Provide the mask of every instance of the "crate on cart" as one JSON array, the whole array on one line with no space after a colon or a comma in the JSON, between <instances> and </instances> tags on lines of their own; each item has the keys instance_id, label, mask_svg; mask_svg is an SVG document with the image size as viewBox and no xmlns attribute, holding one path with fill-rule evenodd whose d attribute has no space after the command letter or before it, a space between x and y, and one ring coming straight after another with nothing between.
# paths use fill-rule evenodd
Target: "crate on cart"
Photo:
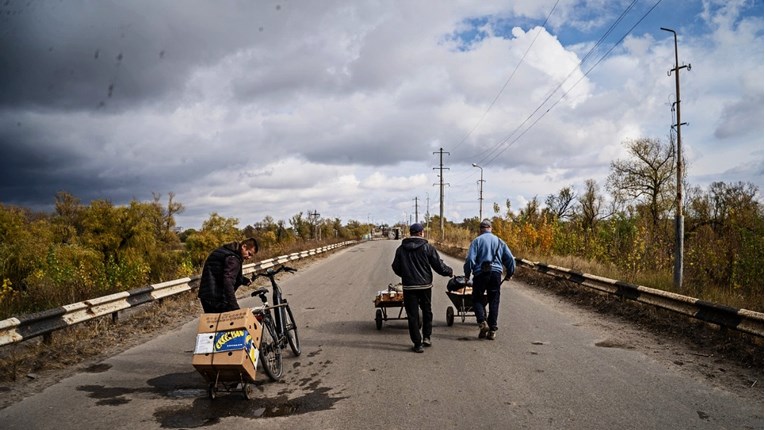
<instances>
[{"instance_id":1,"label":"crate on cart","mask_svg":"<svg viewBox=\"0 0 765 430\"><path fill-rule=\"evenodd\" d=\"M384 321L393 320L407 320L404 305L403 292L401 284L389 284L386 290L378 291L374 299L374 304L376 309L375 316L376 328L381 331ZM389 309L393 311L389 315Z\"/></svg>"}]
</instances>

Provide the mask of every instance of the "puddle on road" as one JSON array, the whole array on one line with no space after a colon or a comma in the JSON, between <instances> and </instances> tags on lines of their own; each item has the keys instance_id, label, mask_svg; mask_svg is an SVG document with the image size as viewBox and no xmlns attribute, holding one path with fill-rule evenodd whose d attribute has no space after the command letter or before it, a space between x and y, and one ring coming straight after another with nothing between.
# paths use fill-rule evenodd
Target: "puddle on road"
<instances>
[{"instance_id":1,"label":"puddle on road","mask_svg":"<svg viewBox=\"0 0 765 430\"><path fill-rule=\"evenodd\" d=\"M204 398L198 398L189 406L172 406L160 408L153 415L162 428L175 428L173 429L203 427L219 423L221 418L230 417L237 417L254 419L292 416L319 411L332 409L337 402L346 398L341 396L334 396L330 393L331 389L326 387L316 389L293 399L283 394L276 398L267 398L248 400L234 394L227 395L215 400Z\"/></svg>"},{"instance_id":2,"label":"puddle on road","mask_svg":"<svg viewBox=\"0 0 765 430\"><path fill-rule=\"evenodd\" d=\"M617 340L608 339L595 343L595 346L606 348L614 348L627 349L630 350L636 348L633 346Z\"/></svg>"},{"instance_id":3,"label":"puddle on road","mask_svg":"<svg viewBox=\"0 0 765 430\"><path fill-rule=\"evenodd\" d=\"M102 385L82 385L77 387L77 390L87 392L89 392L88 397L98 400L95 405L104 406L119 406L130 402L131 400L124 396L139 392L153 391L148 388L141 388L137 389L133 388L109 387L106 387Z\"/></svg>"},{"instance_id":4,"label":"puddle on road","mask_svg":"<svg viewBox=\"0 0 765 430\"><path fill-rule=\"evenodd\" d=\"M112 365L104 363L99 363L87 367L87 368L83 369L84 372L89 373L102 373L107 371L111 369Z\"/></svg>"},{"instance_id":5,"label":"puddle on road","mask_svg":"<svg viewBox=\"0 0 765 430\"><path fill-rule=\"evenodd\" d=\"M220 392L220 398L214 400L208 399L207 384L199 373L195 371L168 374L147 380L148 386L138 387L110 387L102 385L81 385L76 389L87 393L88 397L96 399L96 406L120 406L130 403L135 395L176 399L178 404L159 408L154 413L155 418L162 428L196 428L218 424L222 418L233 416L254 419L291 416L332 409L337 402L347 398L337 393L333 393L331 388L322 386L321 377L327 375L331 360L293 363L291 375L277 383L259 379L254 385L260 396L265 396L266 387L279 390L269 398L265 397L246 400L240 391ZM94 372L106 371L110 365L95 365L88 369ZM320 350L305 354L309 357L315 357L320 354ZM305 372L309 375L301 377L300 372ZM189 405L188 399L193 399Z\"/></svg>"},{"instance_id":6,"label":"puddle on road","mask_svg":"<svg viewBox=\"0 0 765 430\"><path fill-rule=\"evenodd\" d=\"M194 398L208 395L205 389L192 388L194 389L177 389L170 392L168 394L169 397L178 398Z\"/></svg>"}]
</instances>

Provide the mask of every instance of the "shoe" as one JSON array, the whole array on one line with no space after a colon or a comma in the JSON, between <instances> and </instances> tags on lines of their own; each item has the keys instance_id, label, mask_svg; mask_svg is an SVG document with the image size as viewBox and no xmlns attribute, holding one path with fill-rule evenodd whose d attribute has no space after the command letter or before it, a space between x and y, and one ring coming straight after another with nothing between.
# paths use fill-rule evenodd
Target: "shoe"
<instances>
[{"instance_id":1,"label":"shoe","mask_svg":"<svg viewBox=\"0 0 765 430\"><path fill-rule=\"evenodd\" d=\"M478 338L481 339L486 338L487 334L489 331L489 327L486 321L484 321L479 324L479 333Z\"/></svg>"},{"instance_id":2,"label":"shoe","mask_svg":"<svg viewBox=\"0 0 765 430\"><path fill-rule=\"evenodd\" d=\"M427 337L423 339L423 344L425 347L429 347L433 345L432 344L430 338L427 338Z\"/></svg>"},{"instance_id":3,"label":"shoe","mask_svg":"<svg viewBox=\"0 0 765 430\"><path fill-rule=\"evenodd\" d=\"M414 352L419 353L423 353L424 351L424 349L422 345L416 345L412 348Z\"/></svg>"},{"instance_id":4,"label":"shoe","mask_svg":"<svg viewBox=\"0 0 765 430\"><path fill-rule=\"evenodd\" d=\"M495 340L496 336L496 331L492 330L490 330L486 336L486 339L489 340Z\"/></svg>"}]
</instances>

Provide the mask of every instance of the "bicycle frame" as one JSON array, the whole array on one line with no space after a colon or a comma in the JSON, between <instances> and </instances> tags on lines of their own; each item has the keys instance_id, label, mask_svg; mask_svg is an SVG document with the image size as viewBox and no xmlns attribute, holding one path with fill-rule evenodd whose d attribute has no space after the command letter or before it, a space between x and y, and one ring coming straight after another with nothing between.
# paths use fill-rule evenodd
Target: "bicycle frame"
<instances>
[{"instance_id":1,"label":"bicycle frame","mask_svg":"<svg viewBox=\"0 0 765 430\"><path fill-rule=\"evenodd\" d=\"M252 293L253 296L259 295L265 306L264 312L267 312L274 324L274 329L276 336L275 340L280 348L284 348L289 344L295 356L299 356L301 352L299 343L298 332L293 316L286 299L283 298L281 289L276 281L275 277L280 271L295 272L295 269L283 265L275 269L268 269L265 273L252 275L253 282L258 277L265 277L269 278L272 288L272 299L273 303L269 306L266 295L268 293L267 288L263 287Z\"/></svg>"},{"instance_id":2,"label":"bicycle frame","mask_svg":"<svg viewBox=\"0 0 765 430\"><path fill-rule=\"evenodd\" d=\"M271 309L276 309L273 316L276 329L280 345L286 338L286 331L284 314L285 312L284 308L286 304L282 296L281 288L277 284L275 278L275 272L274 275L268 276L270 280L272 288L272 302Z\"/></svg>"}]
</instances>

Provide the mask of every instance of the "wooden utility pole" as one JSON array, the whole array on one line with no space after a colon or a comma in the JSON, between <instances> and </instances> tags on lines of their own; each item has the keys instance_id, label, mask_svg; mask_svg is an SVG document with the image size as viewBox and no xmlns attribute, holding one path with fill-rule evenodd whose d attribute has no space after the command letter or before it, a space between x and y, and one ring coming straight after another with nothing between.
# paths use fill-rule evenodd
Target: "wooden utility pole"
<instances>
[{"instance_id":1,"label":"wooden utility pole","mask_svg":"<svg viewBox=\"0 0 765 430\"><path fill-rule=\"evenodd\" d=\"M437 152L432 153L440 155L439 167L433 169L439 169L440 198L440 210L439 214L440 218L441 240L444 240L444 185L449 185L444 183L443 170L448 170L450 169L443 166L443 154L451 155L443 150L443 147Z\"/></svg>"},{"instance_id":2,"label":"wooden utility pole","mask_svg":"<svg viewBox=\"0 0 765 430\"><path fill-rule=\"evenodd\" d=\"M318 219L320 215L315 209L313 212L308 212L309 219L311 222L313 229L313 233L314 239L319 240L320 240L320 230L318 227Z\"/></svg>"},{"instance_id":3,"label":"wooden utility pole","mask_svg":"<svg viewBox=\"0 0 765 430\"><path fill-rule=\"evenodd\" d=\"M415 217L414 222L419 222L418 211L418 197L416 197L414 198L415 206Z\"/></svg>"},{"instance_id":4,"label":"wooden utility pole","mask_svg":"<svg viewBox=\"0 0 765 430\"><path fill-rule=\"evenodd\" d=\"M676 198L675 249L674 280L674 287L679 290L682 286L683 280L684 229L682 179L683 175L681 136L681 126L686 124L681 122L680 87L680 70L684 68L691 70L691 64L680 66L679 61L677 47L677 35L674 30L662 27L661 30L667 31L673 33L674 37L675 59L675 67L666 74L671 77L673 71L675 74L676 100L673 106L676 113L676 122L672 127L676 127L677 137L677 194Z\"/></svg>"}]
</instances>

